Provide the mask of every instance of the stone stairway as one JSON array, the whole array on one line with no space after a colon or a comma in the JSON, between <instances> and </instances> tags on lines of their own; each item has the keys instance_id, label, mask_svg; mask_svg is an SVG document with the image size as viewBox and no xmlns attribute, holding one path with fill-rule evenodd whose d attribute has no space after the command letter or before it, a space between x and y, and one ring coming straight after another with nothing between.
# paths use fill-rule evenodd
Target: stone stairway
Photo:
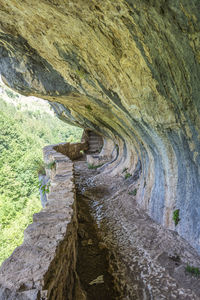
<instances>
[{"instance_id":1,"label":"stone stairway","mask_svg":"<svg viewBox=\"0 0 200 300\"><path fill-rule=\"evenodd\" d=\"M101 150L103 146L103 138L99 135L92 131L88 130L87 129L84 133L84 138L86 138L89 144L88 150L85 153L89 155L96 154L98 154Z\"/></svg>"}]
</instances>

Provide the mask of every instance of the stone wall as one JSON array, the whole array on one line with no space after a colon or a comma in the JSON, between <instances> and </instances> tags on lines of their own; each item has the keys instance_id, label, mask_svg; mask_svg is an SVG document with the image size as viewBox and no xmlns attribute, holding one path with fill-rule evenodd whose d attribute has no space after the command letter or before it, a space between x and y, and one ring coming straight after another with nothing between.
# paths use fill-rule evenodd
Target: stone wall
<instances>
[{"instance_id":1,"label":"stone wall","mask_svg":"<svg viewBox=\"0 0 200 300\"><path fill-rule=\"evenodd\" d=\"M47 174L50 178L50 190L46 207L40 212L33 216L33 223L24 231L24 242L20 247L16 248L12 255L2 264L0 271L0 300L37 300L56 299L58 300L84 298L79 286L76 274L77 227L75 188L73 177L73 164L71 160L62 154L55 151L52 146L44 147L44 157L45 163L55 162L53 169L46 169Z\"/></svg>"},{"instance_id":2,"label":"stone wall","mask_svg":"<svg viewBox=\"0 0 200 300\"><path fill-rule=\"evenodd\" d=\"M84 141L80 143L61 143L55 146L54 147L55 150L67 156L72 160L80 158L82 155L81 151L84 151L88 149L88 142L86 141Z\"/></svg>"}]
</instances>

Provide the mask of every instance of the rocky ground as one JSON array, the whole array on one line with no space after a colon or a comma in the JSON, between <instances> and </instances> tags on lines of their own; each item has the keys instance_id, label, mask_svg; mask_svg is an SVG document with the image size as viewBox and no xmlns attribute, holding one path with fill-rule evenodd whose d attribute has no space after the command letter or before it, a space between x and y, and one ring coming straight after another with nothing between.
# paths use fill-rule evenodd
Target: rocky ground
<instances>
[{"instance_id":1,"label":"rocky ground","mask_svg":"<svg viewBox=\"0 0 200 300\"><path fill-rule=\"evenodd\" d=\"M186 271L187 265L191 266L200 267L200 259L195 250L175 232L165 229L151 220L147 214L137 206L135 199L137 193L138 185L137 180L130 178L125 179L124 175L112 178L107 175L103 174L99 168L95 169L89 169L85 161L76 161L75 166L77 193L79 228L79 247L78 272L81 279L81 283L88 295L88 299L137 299L141 300L150 299L158 300L163 299L200 299L200 282L199 278Z\"/></svg>"}]
</instances>

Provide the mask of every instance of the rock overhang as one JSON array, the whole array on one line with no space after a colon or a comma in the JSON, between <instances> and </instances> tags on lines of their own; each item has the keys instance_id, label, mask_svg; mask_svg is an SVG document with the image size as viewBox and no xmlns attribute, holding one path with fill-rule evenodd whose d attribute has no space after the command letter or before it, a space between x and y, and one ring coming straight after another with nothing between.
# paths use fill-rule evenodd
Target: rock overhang
<instances>
[{"instance_id":1,"label":"rock overhang","mask_svg":"<svg viewBox=\"0 0 200 300\"><path fill-rule=\"evenodd\" d=\"M200 252L199 166L200 162L199 148L200 144L199 134L200 122L199 82L200 74L199 60L200 56L199 40L200 18L198 1L141 1L90 1L80 0L75 2L71 1L21 1L9 0L1 1L0 44L0 71L4 80L12 88L24 94L37 96L50 101L56 112L61 119L84 128L89 128L114 141L113 150L117 143L119 148L116 158L107 169L114 174L122 174L124 168L128 168L130 175L134 174L140 164L141 171L139 179L140 185L137 195L137 200L153 219L171 229L175 229ZM174 209L180 209L180 223L175 227L173 220Z\"/></svg>"}]
</instances>

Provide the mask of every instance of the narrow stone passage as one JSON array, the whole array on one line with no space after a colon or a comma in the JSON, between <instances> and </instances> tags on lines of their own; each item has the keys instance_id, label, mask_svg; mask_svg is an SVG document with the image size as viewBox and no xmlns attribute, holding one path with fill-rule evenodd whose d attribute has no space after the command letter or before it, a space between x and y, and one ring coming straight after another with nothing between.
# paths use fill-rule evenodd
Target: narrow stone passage
<instances>
[{"instance_id":1,"label":"narrow stone passage","mask_svg":"<svg viewBox=\"0 0 200 300\"><path fill-rule=\"evenodd\" d=\"M77 195L78 223L78 248L77 271L83 289L87 295L87 300L111 300L118 299L118 294L114 288L113 278L108 271L109 265L108 260L109 254L107 249L104 243L102 242L100 233L97 225L91 213L89 201L91 200L83 195L82 196L82 192L86 187L81 183L80 178L80 174L78 170L78 165L82 162L78 162L80 163L75 164L75 172Z\"/></svg>"},{"instance_id":2,"label":"narrow stone passage","mask_svg":"<svg viewBox=\"0 0 200 300\"><path fill-rule=\"evenodd\" d=\"M174 232L163 228L152 220L149 217L137 204L135 197L132 191L138 190L138 183L137 179L126 179L122 176L118 176L112 177L102 172L101 168L93 169L88 169L86 161L76 161L74 164L77 195L78 215L79 226L78 235L78 257L77 270L81 283L82 288L87 292L87 300L104 300L108 299L123 300L158 300L165 299L170 300L174 299L183 300L200 300L199 277L192 276L185 271L187 265L198 265L200 261L199 257L190 245Z\"/></svg>"}]
</instances>

